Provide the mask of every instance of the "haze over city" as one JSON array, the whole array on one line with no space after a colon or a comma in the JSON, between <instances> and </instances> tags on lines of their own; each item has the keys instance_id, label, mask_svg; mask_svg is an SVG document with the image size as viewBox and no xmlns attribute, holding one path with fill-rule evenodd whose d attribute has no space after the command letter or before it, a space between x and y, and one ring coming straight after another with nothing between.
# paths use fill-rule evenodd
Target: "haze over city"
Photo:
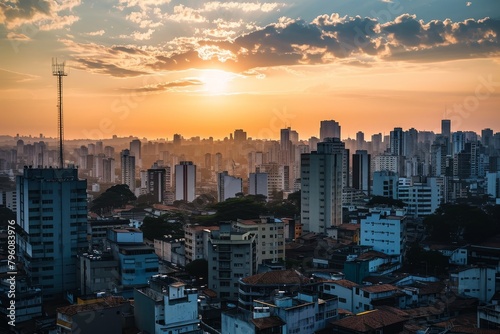
<instances>
[{"instance_id":1,"label":"haze over city","mask_svg":"<svg viewBox=\"0 0 500 334\"><path fill-rule=\"evenodd\" d=\"M324 119L334 119L343 125L342 138L354 137L357 131L388 134L395 126L439 132L440 119L452 119L453 131L500 128L498 109L500 104L499 23L500 3L494 0L474 1L394 1L372 0L359 3L355 1L229 2L120 0L102 3L74 1L11 1L0 3L0 77L1 133L56 137L56 79L52 76L51 63L53 56L66 63L69 76L64 78L65 139L88 138L97 139L132 135L149 139L171 137L178 132L187 138L194 136L224 138L235 129L244 128L250 137L278 139L280 128L291 126L304 138L318 135L318 122Z\"/></svg>"}]
</instances>

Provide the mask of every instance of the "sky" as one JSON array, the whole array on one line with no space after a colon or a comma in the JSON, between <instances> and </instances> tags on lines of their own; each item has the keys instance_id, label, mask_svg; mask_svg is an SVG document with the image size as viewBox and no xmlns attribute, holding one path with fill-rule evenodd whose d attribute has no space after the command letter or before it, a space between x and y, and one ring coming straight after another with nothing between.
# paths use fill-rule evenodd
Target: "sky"
<instances>
[{"instance_id":1,"label":"sky","mask_svg":"<svg viewBox=\"0 0 500 334\"><path fill-rule=\"evenodd\" d=\"M237 129L245 129L249 137L277 139L281 128L290 127L298 132L301 139L319 135L319 121L333 119L341 124L343 138L355 138L356 132L363 131L367 140L374 133L388 134L394 127L440 132L440 119L451 119L453 131L477 131L488 127L500 133L500 0L305 0L285 1L111 0L95 1L73 0L3 0L0 4L0 134L57 136L57 79L52 74L52 62L64 63L68 75L63 78L65 139L93 138L98 139L132 135L147 139L172 138L176 132L187 138L194 136L222 138Z\"/></svg>"}]
</instances>

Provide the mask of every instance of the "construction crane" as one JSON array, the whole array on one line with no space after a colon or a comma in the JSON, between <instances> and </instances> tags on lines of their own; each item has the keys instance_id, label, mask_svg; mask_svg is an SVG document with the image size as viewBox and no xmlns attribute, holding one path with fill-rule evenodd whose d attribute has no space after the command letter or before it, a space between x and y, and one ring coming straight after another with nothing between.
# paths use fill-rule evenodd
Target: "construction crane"
<instances>
[{"instance_id":1,"label":"construction crane","mask_svg":"<svg viewBox=\"0 0 500 334\"><path fill-rule=\"evenodd\" d=\"M67 76L67 74L65 71L65 62L59 63L57 62L57 58L52 58L52 68L53 76L56 76L58 85L57 87L58 95L58 136L59 144L58 142L59 158L59 168L64 168L63 144L64 138L63 116L62 93L63 95L62 84L62 77Z\"/></svg>"}]
</instances>

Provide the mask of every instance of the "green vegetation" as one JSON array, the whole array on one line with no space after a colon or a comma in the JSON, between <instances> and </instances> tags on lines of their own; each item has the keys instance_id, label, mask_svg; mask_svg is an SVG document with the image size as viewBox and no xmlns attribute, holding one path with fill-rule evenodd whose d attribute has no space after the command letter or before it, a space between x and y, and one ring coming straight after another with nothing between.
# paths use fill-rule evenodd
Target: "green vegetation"
<instances>
[{"instance_id":1,"label":"green vegetation","mask_svg":"<svg viewBox=\"0 0 500 334\"><path fill-rule=\"evenodd\" d=\"M413 243L410 247L407 252L406 257L406 262L412 270L419 270L421 274L432 275L437 275L446 273L448 265L448 258L437 251L426 251L417 243Z\"/></svg>"},{"instance_id":2,"label":"green vegetation","mask_svg":"<svg viewBox=\"0 0 500 334\"><path fill-rule=\"evenodd\" d=\"M424 221L430 240L438 242L443 242L462 241L467 243L478 242L498 233L500 233L500 210L495 207L488 207L484 210L481 208L464 204L458 205L444 204L432 215L426 217Z\"/></svg>"},{"instance_id":3,"label":"green vegetation","mask_svg":"<svg viewBox=\"0 0 500 334\"><path fill-rule=\"evenodd\" d=\"M208 276L208 264L207 260L203 259L198 259L188 263L185 267L186 272L190 275L190 276L207 278Z\"/></svg>"},{"instance_id":4,"label":"green vegetation","mask_svg":"<svg viewBox=\"0 0 500 334\"><path fill-rule=\"evenodd\" d=\"M406 205L405 204L404 202L400 200L396 200L389 197L379 196L373 196L368 203L368 205L384 205L393 206L397 207L402 208Z\"/></svg>"},{"instance_id":5,"label":"green vegetation","mask_svg":"<svg viewBox=\"0 0 500 334\"><path fill-rule=\"evenodd\" d=\"M90 211L98 213L108 213L114 209L124 207L126 204L136 200L135 196L130 190L128 186L123 184L119 184L113 186L108 189L93 201L91 206Z\"/></svg>"},{"instance_id":6,"label":"green vegetation","mask_svg":"<svg viewBox=\"0 0 500 334\"><path fill-rule=\"evenodd\" d=\"M141 229L143 232L144 238L151 240L163 238L164 235L170 235L174 238L184 238L184 232L183 227L185 222L185 218L183 214L179 212L170 212L172 213L165 214L159 217L145 217Z\"/></svg>"}]
</instances>

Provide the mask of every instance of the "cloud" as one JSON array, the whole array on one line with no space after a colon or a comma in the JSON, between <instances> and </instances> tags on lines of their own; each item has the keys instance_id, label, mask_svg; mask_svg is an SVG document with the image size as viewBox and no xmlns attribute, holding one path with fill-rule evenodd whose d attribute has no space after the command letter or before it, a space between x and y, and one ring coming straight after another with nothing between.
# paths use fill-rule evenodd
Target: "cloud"
<instances>
[{"instance_id":1,"label":"cloud","mask_svg":"<svg viewBox=\"0 0 500 334\"><path fill-rule=\"evenodd\" d=\"M167 14L164 16L166 20L167 19L177 22L187 22L200 23L208 21L199 11L189 7L185 6L181 4L174 7L174 14Z\"/></svg>"},{"instance_id":2,"label":"cloud","mask_svg":"<svg viewBox=\"0 0 500 334\"><path fill-rule=\"evenodd\" d=\"M241 72L254 68L285 65L306 64L310 65L330 63L347 58L352 64L364 66L374 61L391 60L422 61L429 62L463 58L486 57L492 54L499 54L500 20L486 18L479 20L471 19L456 23L450 20L425 22L417 19L414 15L404 14L387 23L382 24L372 18L350 17L341 17L337 14L319 16L311 22L282 18L277 22L258 30L240 36L230 41L221 41L206 39L198 41L196 45L186 51L167 56L158 57L154 69L175 70L191 68L217 68Z\"/></svg>"},{"instance_id":3,"label":"cloud","mask_svg":"<svg viewBox=\"0 0 500 334\"><path fill-rule=\"evenodd\" d=\"M80 69L86 69L96 73L107 74L117 77L130 77L144 75L149 73L146 72L138 71L120 67L114 64L98 59L91 59L77 58L76 60L78 65L73 67Z\"/></svg>"},{"instance_id":4,"label":"cloud","mask_svg":"<svg viewBox=\"0 0 500 334\"><path fill-rule=\"evenodd\" d=\"M318 16L310 22L282 17L276 22L246 33L234 33L245 25L242 21L230 22L219 20L211 21L215 28L197 28L195 37L179 37L159 45L138 47L129 45L102 46L90 43L85 44L62 40L81 67L96 72L117 76L133 76L164 71L173 71L191 69L218 69L242 73L250 73L261 68L279 66L329 64L334 62L356 66L370 66L378 62L402 61L411 62L436 62L448 60L499 56L500 20L488 18L478 20L470 19L458 22L448 20L434 20L426 22L418 19L415 15L403 14L391 21L382 23L373 18L349 17L332 14ZM146 32L135 32L132 36L122 36L146 41L155 31L150 29ZM184 6L178 6L177 13L186 17L200 14L192 12Z\"/></svg>"},{"instance_id":5,"label":"cloud","mask_svg":"<svg viewBox=\"0 0 500 334\"><path fill-rule=\"evenodd\" d=\"M101 30L85 33L85 35L90 36L103 36L105 33L105 31L101 29Z\"/></svg>"},{"instance_id":6,"label":"cloud","mask_svg":"<svg viewBox=\"0 0 500 334\"><path fill-rule=\"evenodd\" d=\"M48 0L24 0L20 1L8 0L0 3L0 24L4 25L9 29L14 29L25 24L34 24L42 30L49 30L60 29L78 21L78 17L69 14L73 8L81 4L81 0L50 1Z\"/></svg>"},{"instance_id":7,"label":"cloud","mask_svg":"<svg viewBox=\"0 0 500 334\"><path fill-rule=\"evenodd\" d=\"M157 7L166 4L170 3L170 0L119 0L119 4L118 7L121 11L122 10L126 8L138 7L143 11L153 7Z\"/></svg>"},{"instance_id":8,"label":"cloud","mask_svg":"<svg viewBox=\"0 0 500 334\"><path fill-rule=\"evenodd\" d=\"M45 20L41 23L39 27L41 31L45 31L61 29L67 26L71 25L75 22L79 20L79 17L72 15L69 15L65 16L57 16L49 20L45 21Z\"/></svg>"},{"instance_id":9,"label":"cloud","mask_svg":"<svg viewBox=\"0 0 500 334\"><path fill-rule=\"evenodd\" d=\"M120 35L119 38L130 39L132 39L138 41L148 40L151 39L152 34L156 31L152 29L148 29L148 31L147 32L143 32L135 31L130 35Z\"/></svg>"},{"instance_id":10,"label":"cloud","mask_svg":"<svg viewBox=\"0 0 500 334\"><path fill-rule=\"evenodd\" d=\"M175 88L193 86L197 86L202 85L205 83L198 79L191 79L187 78L189 79L185 79L168 82L149 85L136 89L134 91L145 92L157 92L174 90Z\"/></svg>"},{"instance_id":11,"label":"cloud","mask_svg":"<svg viewBox=\"0 0 500 334\"><path fill-rule=\"evenodd\" d=\"M130 45L123 45L105 46L94 43L78 43L69 39L60 39L59 41L65 45L72 57L72 67L96 73L104 74L117 77L130 77L149 74L152 72L146 68L146 64L156 61L155 54L150 51L148 52L138 47Z\"/></svg>"},{"instance_id":12,"label":"cloud","mask_svg":"<svg viewBox=\"0 0 500 334\"><path fill-rule=\"evenodd\" d=\"M223 2L215 1L213 2L209 2L205 3L202 10L205 11L230 10L240 10L244 12L251 12L255 11L268 12L274 11L285 6L285 3L265 3L243 2Z\"/></svg>"},{"instance_id":13,"label":"cloud","mask_svg":"<svg viewBox=\"0 0 500 334\"><path fill-rule=\"evenodd\" d=\"M6 37L10 40L23 41L30 41L31 39L31 38L24 34L12 32L8 32Z\"/></svg>"}]
</instances>

